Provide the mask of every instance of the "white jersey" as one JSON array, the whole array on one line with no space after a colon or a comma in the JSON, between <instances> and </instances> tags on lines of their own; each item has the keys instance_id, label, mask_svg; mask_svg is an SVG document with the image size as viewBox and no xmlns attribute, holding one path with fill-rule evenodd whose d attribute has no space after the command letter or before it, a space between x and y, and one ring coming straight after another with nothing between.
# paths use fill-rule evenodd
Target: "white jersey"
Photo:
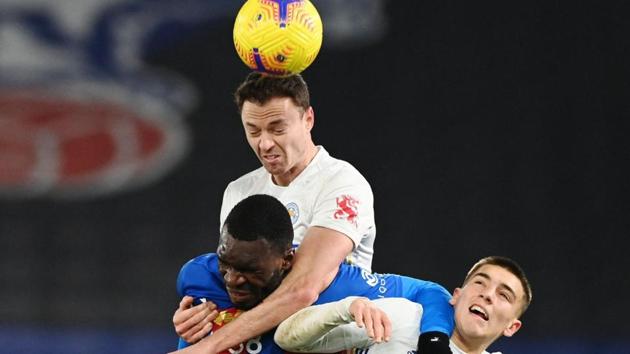
<instances>
[{"instance_id":1,"label":"white jersey","mask_svg":"<svg viewBox=\"0 0 630 354\"><path fill-rule=\"evenodd\" d=\"M416 353L417 344L419 335L419 325L423 312L423 307L419 304L403 298L380 298L371 302L387 313L392 325L391 339L387 342L375 343L367 334L365 328L357 326L349 310L351 304L357 297L351 296L339 301L306 307L290 317L279 325L275 333L274 338L277 344L286 351L305 353L333 353L352 348L354 354L403 354Z\"/></svg>"},{"instance_id":2,"label":"white jersey","mask_svg":"<svg viewBox=\"0 0 630 354\"><path fill-rule=\"evenodd\" d=\"M468 354L465 352L461 349L451 340L449 345L451 350L453 354ZM500 352L494 352L490 353L487 351L483 351L482 354L503 354Z\"/></svg>"},{"instance_id":3,"label":"white jersey","mask_svg":"<svg viewBox=\"0 0 630 354\"><path fill-rule=\"evenodd\" d=\"M324 227L343 233L352 240L354 247L347 260L370 271L376 230L374 216L372 189L366 179L348 162L331 157L322 146L318 146L317 154L305 169L287 186L278 186L273 181L271 175L263 166L231 182L224 192L219 225L222 225L233 207L244 198L254 194L265 194L277 197L285 206L290 214L294 230L294 246L300 245L308 228L312 226Z\"/></svg>"},{"instance_id":4,"label":"white jersey","mask_svg":"<svg viewBox=\"0 0 630 354\"><path fill-rule=\"evenodd\" d=\"M352 301L358 297L348 297L339 301L318 305L313 305L305 308L292 315L278 326L274 337L277 344L286 351L310 353L332 353L351 348L355 354L402 354L417 353L417 345L423 311L423 306L403 298L383 298L372 300L372 303L388 314L392 327L391 338L388 342L376 343L368 336L364 328L359 328L354 321L349 309ZM452 354L467 354L451 340L449 344ZM490 353L485 351L481 354L501 354L501 352Z\"/></svg>"}]
</instances>

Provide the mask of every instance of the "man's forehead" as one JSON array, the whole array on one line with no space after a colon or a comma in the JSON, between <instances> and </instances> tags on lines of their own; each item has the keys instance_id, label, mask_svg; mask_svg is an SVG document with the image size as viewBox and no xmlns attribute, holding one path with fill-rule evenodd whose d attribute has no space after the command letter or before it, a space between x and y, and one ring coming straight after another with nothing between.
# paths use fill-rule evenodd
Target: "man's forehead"
<instances>
[{"instance_id":1,"label":"man's forehead","mask_svg":"<svg viewBox=\"0 0 630 354\"><path fill-rule=\"evenodd\" d=\"M221 235L217 249L217 254L222 258L237 259L245 263L257 263L268 256L271 247L265 239L260 239L252 241L247 241L239 240L226 233Z\"/></svg>"},{"instance_id":2,"label":"man's forehead","mask_svg":"<svg viewBox=\"0 0 630 354\"><path fill-rule=\"evenodd\" d=\"M242 112L243 116L248 117L250 116L255 117L259 114L263 112L283 112L288 109L295 106L291 98L287 97L275 97L270 99L264 103L253 101L245 101L242 108Z\"/></svg>"},{"instance_id":3,"label":"man's forehead","mask_svg":"<svg viewBox=\"0 0 630 354\"><path fill-rule=\"evenodd\" d=\"M508 270L502 267L497 265L485 264L480 267L471 275L470 279L477 277L483 277L491 280L491 281L506 285L510 288L515 292L517 296L524 296L524 289L518 277Z\"/></svg>"}]
</instances>

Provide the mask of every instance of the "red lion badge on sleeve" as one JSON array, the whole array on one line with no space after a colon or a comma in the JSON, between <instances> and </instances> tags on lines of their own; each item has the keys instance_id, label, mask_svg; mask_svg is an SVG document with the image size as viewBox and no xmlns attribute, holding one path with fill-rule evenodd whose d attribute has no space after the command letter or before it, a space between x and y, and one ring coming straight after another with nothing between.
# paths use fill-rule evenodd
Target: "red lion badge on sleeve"
<instances>
[{"instance_id":1,"label":"red lion badge on sleeve","mask_svg":"<svg viewBox=\"0 0 630 354\"><path fill-rule=\"evenodd\" d=\"M359 201L355 199L349 195L342 195L336 198L338 209L334 212L333 217L336 219L345 219L357 228L358 208Z\"/></svg>"}]
</instances>

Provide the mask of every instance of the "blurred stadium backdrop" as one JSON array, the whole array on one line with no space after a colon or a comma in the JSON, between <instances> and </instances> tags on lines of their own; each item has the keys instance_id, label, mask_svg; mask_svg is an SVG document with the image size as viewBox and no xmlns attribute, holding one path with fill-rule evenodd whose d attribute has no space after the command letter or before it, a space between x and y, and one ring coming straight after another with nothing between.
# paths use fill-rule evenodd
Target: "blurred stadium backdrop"
<instances>
[{"instance_id":1,"label":"blurred stadium backdrop","mask_svg":"<svg viewBox=\"0 0 630 354\"><path fill-rule=\"evenodd\" d=\"M523 318L524 328L512 339L499 341L491 348L508 353L628 353L628 250L622 246L628 236L629 145L627 135L630 29L620 2L588 3L545 1L500 3L369 0L315 0L324 23L324 45L315 63L305 71L316 113L314 139L335 156L350 161L365 175L374 189L378 231L373 269L439 281L452 291L473 262L486 255L506 255L521 262L534 286L534 302ZM170 319L179 300L175 290L175 277L184 261L216 247L220 203L224 187L231 180L259 165L246 142L230 95L247 72L232 47L232 25L240 0L0 0L0 353L164 353L177 345Z\"/></svg>"}]
</instances>

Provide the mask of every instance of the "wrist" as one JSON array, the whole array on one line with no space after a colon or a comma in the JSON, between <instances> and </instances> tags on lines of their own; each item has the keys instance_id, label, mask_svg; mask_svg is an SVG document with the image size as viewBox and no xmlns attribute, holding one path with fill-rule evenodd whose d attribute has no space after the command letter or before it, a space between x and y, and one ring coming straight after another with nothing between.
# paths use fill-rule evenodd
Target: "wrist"
<instances>
[{"instance_id":1,"label":"wrist","mask_svg":"<svg viewBox=\"0 0 630 354\"><path fill-rule=\"evenodd\" d=\"M451 354L449 343L450 343L448 335L444 333L435 331L423 333L419 336L418 345L418 352L424 354Z\"/></svg>"}]
</instances>

